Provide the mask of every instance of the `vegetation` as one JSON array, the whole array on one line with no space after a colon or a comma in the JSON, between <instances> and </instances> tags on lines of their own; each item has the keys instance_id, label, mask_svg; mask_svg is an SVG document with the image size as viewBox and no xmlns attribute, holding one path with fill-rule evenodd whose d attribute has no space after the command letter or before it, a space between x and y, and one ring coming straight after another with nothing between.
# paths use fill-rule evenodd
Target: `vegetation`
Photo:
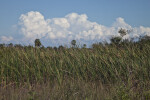
<instances>
[{"instance_id":1,"label":"vegetation","mask_svg":"<svg viewBox=\"0 0 150 100\"><path fill-rule=\"evenodd\" d=\"M105 45L100 43L96 44L93 44L92 48L86 48L86 45L81 48L68 48L61 46L59 48L55 47L54 48L50 47L42 47L36 48L32 46L10 45L0 45L0 100L15 100L19 99L24 100L49 100L47 99L56 100L133 100L137 99L144 100L150 100L150 40L147 35L146 37L141 38L139 42L124 41L120 41L117 45L113 43ZM75 44L71 42L72 46ZM39 46L38 44L34 46Z\"/></svg>"},{"instance_id":2,"label":"vegetation","mask_svg":"<svg viewBox=\"0 0 150 100\"><path fill-rule=\"evenodd\" d=\"M118 34L119 32L122 37L126 35L127 33L128 35L129 30L126 30L121 28L118 32Z\"/></svg>"},{"instance_id":3,"label":"vegetation","mask_svg":"<svg viewBox=\"0 0 150 100\"><path fill-rule=\"evenodd\" d=\"M119 44L120 44L120 43L122 39L122 38L118 36L119 37L112 37L111 39L111 43L116 45Z\"/></svg>"},{"instance_id":4,"label":"vegetation","mask_svg":"<svg viewBox=\"0 0 150 100\"><path fill-rule=\"evenodd\" d=\"M76 47L76 40L72 40L71 43L72 47Z\"/></svg>"},{"instance_id":5,"label":"vegetation","mask_svg":"<svg viewBox=\"0 0 150 100\"><path fill-rule=\"evenodd\" d=\"M40 39L35 39L35 47L40 47L42 45Z\"/></svg>"}]
</instances>

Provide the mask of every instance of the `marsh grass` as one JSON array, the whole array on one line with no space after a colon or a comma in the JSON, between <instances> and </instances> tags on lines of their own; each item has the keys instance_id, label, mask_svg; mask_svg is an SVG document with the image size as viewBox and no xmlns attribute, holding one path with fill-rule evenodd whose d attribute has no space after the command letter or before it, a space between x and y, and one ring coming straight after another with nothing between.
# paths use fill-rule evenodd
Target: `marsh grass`
<instances>
[{"instance_id":1,"label":"marsh grass","mask_svg":"<svg viewBox=\"0 0 150 100\"><path fill-rule=\"evenodd\" d=\"M77 100L113 100L128 100L141 99L146 100L150 99L150 43L148 42L141 43L140 41L136 43L119 44L117 45L113 44L105 45L97 44L92 48L63 48L59 49L47 48L35 48L31 46L25 47L1 47L0 50L0 99L5 100L15 100L19 99L24 100Z\"/></svg>"}]
</instances>

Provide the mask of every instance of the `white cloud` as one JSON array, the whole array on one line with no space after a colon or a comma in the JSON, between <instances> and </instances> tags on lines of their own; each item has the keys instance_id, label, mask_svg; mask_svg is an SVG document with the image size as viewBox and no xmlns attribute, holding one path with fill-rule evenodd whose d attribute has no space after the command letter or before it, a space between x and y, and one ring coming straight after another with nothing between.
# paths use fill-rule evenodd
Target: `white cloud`
<instances>
[{"instance_id":1,"label":"white cloud","mask_svg":"<svg viewBox=\"0 0 150 100\"><path fill-rule=\"evenodd\" d=\"M56 18L48 19L44 19L44 17L41 13L32 11L25 14L23 14L20 16L20 20L19 24L21 27L21 34L25 37L21 40L25 40L28 42L32 44L36 37L37 38L42 39L45 41L50 41L51 43L48 45L54 44L52 45L62 44L66 44L70 43L71 40L75 39L81 43L87 43L85 44L93 43L97 41L98 42L106 41L109 42L111 37L113 36L117 36L119 35L118 31L120 28L124 28L130 30L132 29L133 31L129 34L123 37L125 39L137 38L142 35L149 35L150 37L150 27L142 27L144 26L137 27L133 27L126 23L123 18L120 17L116 19L116 21L111 25L113 26L109 27L99 24L98 23L89 21L87 16L86 14L82 14L80 15L76 13L71 13L62 18Z\"/></svg>"},{"instance_id":2,"label":"white cloud","mask_svg":"<svg viewBox=\"0 0 150 100\"><path fill-rule=\"evenodd\" d=\"M22 33L25 37L25 38L30 39L41 38L45 36L47 36L45 35L51 31L51 27L48 25L48 21L44 19L44 16L38 12L34 12L32 11L26 14L22 14L20 18L20 22L19 24L21 25L21 29Z\"/></svg>"},{"instance_id":3,"label":"white cloud","mask_svg":"<svg viewBox=\"0 0 150 100\"><path fill-rule=\"evenodd\" d=\"M120 28L129 29L133 28L125 22L123 18L119 17L118 19L117 17L115 24L114 22L113 27Z\"/></svg>"},{"instance_id":4,"label":"white cloud","mask_svg":"<svg viewBox=\"0 0 150 100\"><path fill-rule=\"evenodd\" d=\"M0 39L0 41L5 43L9 42L13 40L13 37L9 36L8 37L4 36L1 36Z\"/></svg>"}]
</instances>

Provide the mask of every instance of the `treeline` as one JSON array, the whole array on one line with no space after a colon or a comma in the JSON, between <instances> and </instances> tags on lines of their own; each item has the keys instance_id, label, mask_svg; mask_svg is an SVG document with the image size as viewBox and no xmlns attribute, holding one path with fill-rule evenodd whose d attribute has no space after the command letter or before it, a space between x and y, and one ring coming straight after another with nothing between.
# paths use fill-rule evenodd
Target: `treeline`
<instances>
[{"instance_id":1,"label":"treeline","mask_svg":"<svg viewBox=\"0 0 150 100\"><path fill-rule=\"evenodd\" d=\"M121 28L118 32L119 34L120 32L120 36L114 36L110 39L111 43L103 42L95 43L91 45L89 49L96 48L99 46L104 47L115 46L119 47L128 46L137 45L142 46L144 44L149 44L150 42L150 36L144 35L146 36L142 36L137 39L139 40L135 42L134 39L129 40L127 39L124 40L122 39L123 37L124 36L128 34L129 34L130 30L126 30ZM15 44L11 43L7 44L0 44L0 48L7 47L23 48L36 48L45 49L49 49L60 50L70 48L87 48L87 45L86 44L80 45L80 46L76 44L76 40L72 40L70 44L70 47L65 46L61 45L57 47L56 46L52 47L50 46L44 47L41 42L40 39L35 39L34 43L34 47L33 45L27 45L29 46L19 44Z\"/></svg>"}]
</instances>

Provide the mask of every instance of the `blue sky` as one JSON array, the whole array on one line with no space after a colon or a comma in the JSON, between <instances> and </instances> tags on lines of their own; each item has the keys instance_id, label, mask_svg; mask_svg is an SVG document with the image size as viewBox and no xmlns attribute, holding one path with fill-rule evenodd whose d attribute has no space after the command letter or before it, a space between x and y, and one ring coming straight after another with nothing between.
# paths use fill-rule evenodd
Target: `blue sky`
<instances>
[{"instance_id":1,"label":"blue sky","mask_svg":"<svg viewBox=\"0 0 150 100\"><path fill-rule=\"evenodd\" d=\"M133 27L139 27L141 26L146 27L150 27L150 0L1 0L0 5L0 15L1 13L0 22L0 37L5 36L10 36L14 38L18 41L17 39L23 36L17 33L21 31L15 30L14 31L14 26L16 26L20 20L21 19L19 19L22 14L26 14L31 11L36 11L40 13L46 19L59 18L63 18L67 15L71 13L76 13L79 15L86 14L87 18L88 16L88 21L95 22L98 24L103 25L109 27L111 27L115 20L120 17L124 19L126 23L127 23ZM18 25L17 28L18 30Z\"/></svg>"}]
</instances>

